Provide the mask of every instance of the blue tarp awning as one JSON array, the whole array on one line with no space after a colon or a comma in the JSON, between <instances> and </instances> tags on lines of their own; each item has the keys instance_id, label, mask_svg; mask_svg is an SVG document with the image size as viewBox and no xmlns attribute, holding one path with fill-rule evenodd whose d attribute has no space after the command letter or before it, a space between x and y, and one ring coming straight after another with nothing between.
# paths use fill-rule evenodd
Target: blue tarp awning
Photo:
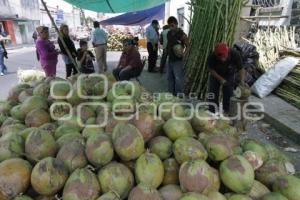
<instances>
[{"instance_id":1,"label":"blue tarp awning","mask_svg":"<svg viewBox=\"0 0 300 200\"><path fill-rule=\"evenodd\" d=\"M164 19L165 13L165 3L161 5L157 6L150 9L135 12L131 12L114 17L100 22L100 24L105 26L108 25L117 25L136 26L143 26L150 23L154 19L160 20Z\"/></svg>"}]
</instances>

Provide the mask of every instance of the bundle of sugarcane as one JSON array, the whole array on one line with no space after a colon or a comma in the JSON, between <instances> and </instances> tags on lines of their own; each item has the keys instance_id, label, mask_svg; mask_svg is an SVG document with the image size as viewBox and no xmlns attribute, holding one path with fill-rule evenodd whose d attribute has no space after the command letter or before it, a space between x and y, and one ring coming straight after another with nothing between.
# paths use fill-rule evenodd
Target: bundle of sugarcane
<instances>
[{"instance_id":1,"label":"bundle of sugarcane","mask_svg":"<svg viewBox=\"0 0 300 200\"><path fill-rule=\"evenodd\" d=\"M295 38L295 27L278 27L276 28L268 28L265 30L258 30L254 37L252 41L247 41L249 42L257 47L257 50L260 55L260 63L259 67L264 71L266 71L271 67L280 59L282 52L288 52L293 55L293 50L297 48L297 46Z\"/></svg>"},{"instance_id":2,"label":"bundle of sugarcane","mask_svg":"<svg viewBox=\"0 0 300 200\"><path fill-rule=\"evenodd\" d=\"M292 104L299 109L300 109L300 65L298 65L284 80L279 87L275 90L275 94L282 98L283 99Z\"/></svg>"},{"instance_id":3,"label":"bundle of sugarcane","mask_svg":"<svg viewBox=\"0 0 300 200\"><path fill-rule=\"evenodd\" d=\"M190 41L187 51L185 59L186 93L196 93L200 99L204 99L206 92L209 73L208 74L207 61L208 57L215 45L219 42L225 42L230 45L233 43L236 26L240 18L240 12L243 4L243 0L192 0L190 4L193 16L189 37Z\"/></svg>"}]
</instances>

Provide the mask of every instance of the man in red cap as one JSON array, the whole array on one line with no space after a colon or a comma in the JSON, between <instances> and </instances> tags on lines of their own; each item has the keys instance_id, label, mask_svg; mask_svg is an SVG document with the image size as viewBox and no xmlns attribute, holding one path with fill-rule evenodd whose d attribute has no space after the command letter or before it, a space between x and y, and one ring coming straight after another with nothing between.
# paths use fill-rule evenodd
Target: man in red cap
<instances>
[{"instance_id":1,"label":"man in red cap","mask_svg":"<svg viewBox=\"0 0 300 200\"><path fill-rule=\"evenodd\" d=\"M216 104L214 105L219 106L219 94L220 88L222 85L223 99L223 109L225 113L229 113L230 98L232 97L235 84L239 82L243 84L244 80L244 76L245 72L242 66L242 58L239 52L234 49L229 48L225 43L220 43L216 45L214 50L208 59L208 65L210 73L209 84L208 98L210 102ZM210 106L209 110L216 113L215 106ZM240 77L238 78L234 75L238 74L238 72Z\"/></svg>"}]
</instances>

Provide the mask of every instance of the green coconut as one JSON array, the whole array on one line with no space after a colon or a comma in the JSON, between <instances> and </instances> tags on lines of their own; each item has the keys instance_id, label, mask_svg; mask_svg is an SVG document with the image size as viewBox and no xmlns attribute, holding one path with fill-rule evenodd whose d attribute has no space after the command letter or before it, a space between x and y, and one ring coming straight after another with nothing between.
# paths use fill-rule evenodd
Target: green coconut
<instances>
[{"instance_id":1,"label":"green coconut","mask_svg":"<svg viewBox=\"0 0 300 200\"><path fill-rule=\"evenodd\" d=\"M85 153L85 146L75 141L70 144L67 144L62 147L59 151L57 155L57 158L61 160L64 164L70 173L74 171L76 169L85 167L88 163Z\"/></svg>"},{"instance_id":2,"label":"green coconut","mask_svg":"<svg viewBox=\"0 0 300 200\"><path fill-rule=\"evenodd\" d=\"M117 194L113 192L108 192L100 196L97 200L120 200L119 196Z\"/></svg>"},{"instance_id":3,"label":"green coconut","mask_svg":"<svg viewBox=\"0 0 300 200\"><path fill-rule=\"evenodd\" d=\"M31 128L27 128L20 132L19 133L20 137L21 135L25 142L29 134L33 131L38 130L38 128L34 127L29 127Z\"/></svg>"},{"instance_id":4,"label":"green coconut","mask_svg":"<svg viewBox=\"0 0 300 200\"><path fill-rule=\"evenodd\" d=\"M251 189L250 194L249 192L248 196L254 199L262 199L260 198L266 194L270 193L270 190L264 185L258 181L255 180Z\"/></svg>"},{"instance_id":5,"label":"green coconut","mask_svg":"<svg viewBox=\"0 0 300 200\"><path fill-rule=\"evenodd\" d=\"M26 115L25 122L26 126L31 127L38 127L46 123L49 123L51 119L49 114L43 109L36 109L31 111Z\"/></svg>"},{"instance_id":6,"label":"green coconut","mask_svg":"<svg viewBox=\"0 0 300 200\"><path fill-rule=\"evenodd\" d=\"M273 190L274 192L278 192L280 193L288 199L291 200L299 200L300 198L300 189L299 191L300 185L300 179L292 175L288 175L286 176L282 176L276 179L276 180L273 185Z\"/></svg>"},{"instance_id":7,"label":"green coconut","mask_svg":"<svg viewBox=\"0 0 300 200\"><path fill-rule=\"evenodd\" d=\"M211 176L209 181L209 185L202 193L207 195L207 194L211 192L215 192L220 190L221 182L218 170L215 169L211 167L209 169L211 173Z\"/></svg>"},{"instance_id":8,"label":"green coconut","mask_svg":"<svg viewBox=\"0 0 300 200\"><path fill-rule=\"evenodd\" d=\"M51 195L53 196L45 196L41 195L37 197L36 196L35 200L57 200L56 196Z\"/></svg>"},{"instance_id":9,"label":"green coconut","mask_svg":"<svg viewBox=\"0 0 300 200\"><path fill-rule=\"evenodd\" d=\"M1 162L8 159L21 157L24 153L24 139L19 135L15 133L11 133L5 135L0 138L0 162Z\"/></svg>"},{"instance_id":10,"label":"green coconut","mask_svg":"<svg viewBox=\"0 0 300 200\"><path fill-rule=\"evenodd\" d=\"M159 192L154 188L148 187L141 184L139 184L139 185L132 189L129 195L128 200L142 200L140 199L147 200L163 200Z\"/></svg>"},{"instance_id":11,"label":"green coconut","mask_svg":"<svg viewBox=\"0 0 300 200\"><path fill-rule=\"evenodd\" d=\"M34 200L32 198L26 195L21 195L19 196L13 199L16 200Z\"/></svg>"},{"instance_id":12,"label":"green coconut","mask_svg":"<svg viewBox=\"0 0 300 200\"><path fill-rule=\"evenodd\" d=\"M18 102L16 101L4 101L6 102L2 102L0 105L0 113L4 115L9 115L11 110L14 106L18 105Z\"/></svg>"},{"instance_id":13,"label":"green coconut","mask_svg":"<svg viewBox=\"0 0 300 200\"><path fill-rule=\"evenodd\" d=\"M76 106L80 104L80 103L84 101L84 100L79 97L78 88L77 90L77 86L76 82L73 86L73 88L71 92L71 96L68 98L67 99L67 100L71 105Z\"/></svg>"},{"instance_id":14,"label":"green coconut","mask_svg":"<svg viewBox=\"0 0 300 200\"><path fill-rule=\"evenodd\" d=\"M175 117L184 117L185 115L185 111L183 107L179 104L168 102L170 103L165 104L161 104L159 107L159 113L163 120L167 121L168 120Z\"/></svg>"},{"instance_id":15,"label":"green coconut","mask_svg":"<svg viewBox=\"0 0 300 200\"><path fill-rule=\"evenodd\" d=\"M235 155L230 157L226 160L221 163L219 173L220 171L220 176L222 181L226 187L237 193L244 194L246 194L250 192L254 182L254 170L250 163L243 157L241 156Z\"/></svg>"},{"instance_id":16,"label":"green coconut","mask_svg":"<svg viewBox=\"0 0 300 200\"><path fill-rule=\"evenodd\" d=\"M13 118L12 117L8 117L3 121L1 129L1 132L3 132L3 129L7 127L6 126L12 125L16 125L16 124L20 125L21 123L21 121ZM23 125L24 127L26 126L24 125Z\"/></svg>"},{"instance_id":17,"label":"green coconut","mask_svg":"<svg viewBox=\"0 0 300 200\"><path fill-rule=\"evenodd\" d=\"M46 98L39 96L32 96L27 99L21 104L21 108L20 108L23 113L28 113L33 110L38 109L43 109L47 110L48 108L48 103Z\"/></svg>"},{"instance_id":18,"label":"green coconut","mask_svg":"<svg viewBox=\"0 0 300 200\"><path fill-rule=\"evenodd\" d=\"M10 89L7 100L14 101L18 101L18 97L20 93L26 89L30 88L30 85L23 83L25 84L21 83L23 84L19 84Z\"/></svg>"},{"instance_id":19,"label":"green coconut","mask_svg":"<svg viewBox=\"0 0 300 200\"><path fill-rule=\"evenodd\" d=\"M51 94L53 99L59 99L66 98L70 93L72 89L70 82L66 81L58 82L56 84L54 80L52 83L51 81L51 86L52 92Z\"/></svg>"},{"instance_id":20,"label":"green coconut","mask_svg":"<svg viewBox=\"0 0 300 200\"><path fill-rule=\"evenodd\" d=\"M2 162L0 162L0 199L3 200L10 200L14 198L21 193L25 193L30 184L30 180L31 172L32 168L29 162L19 158L12 158L14 159L9 159Z\"/></svg>"},{"instance_id":21,"label":"green coconut","mask_svg":"<svg viewBox=\"0 0 300 200\"><path fill-rule=\"evenodd\" d=\"M217 161L222 161L226 159L234 154L234 149L237 145L238 147L238 142L234 137L226 135L214 135L210 137L209 137L206 142L206 148L209 156L212 160Z\"/></svg>"},{"instance_id":22,"label":"green coconut","mask_svg":"<svg viewBox=\"0 0 300 200\"><path fill-rule=\"evenodd\" d=\"M275 192L271 192L267 194L262 197L261 200L290 200L286 198L286 197L279 193Z\"/></svg>"},{"instance_id":23,"label":"green coconut","mask_svg":"<svg viewBox=\"0 0 300 200\"><path fill-rule=\"evenodd\" d=\"M3 114L0 114L0 127L1 127L3 123L8 117Z\"/></svg>"},{"instance_id":24,"label":"green coconut","mask_svg":"<svg viewBox=\"0 0 300 200\"><path fill-rule=\"evenodd\" d=\"M247 139L242 142L242 147L244 151L250 151L254 152L262 158L263 162L267 161L268 159L268 153L264 146L259 142L251 139Z\"/></svg>"},{"instance_id":25,"label":"green coconut","mask_svg":"<svg viewBox=\"0 0 300 200\"><path fill-rule=\"evenodd\" d=\"M133 160L139 157L144 151L144 142L143 137L139 131L136 127L130 124L124 124L120 123L114 128L112 136L112 139L115 151L118 155L123 161L128 161Z\"/></svg>"},{"instance_id":26,"label":"green coconut","mask_svg":"<svg viewBox=\"0 0 300 200\"><path fill-rule=\"evenodd\" d=\"M210 166L203 160L194 160L192 161L188 161L183 163L180 168L179 175L180 186L181 186L183 192L197 192L201 193L207 189L210 185L210 180L212 176L212 171L211 173Z\"/></svg>"},{"instance_id":27,"label":"green coconut","mask_svg":"<svg viewBox=\"0 0 300 200\"><path fill-rule=\"evenodd\" d=\"M67 102L60 100L58 100L53 102L51 108L50 107L51 113L51 117L54 119L60 119L67 116L72 114L73 110Z\"/></svg>"},{"instance_id":28,"label":"green coconut","mask_svg":"<svg viewBox=\"0 0 300 200\"><path fill-rule=\"evenodd\" d=\"M170 158L168 159L167 159L163 162L164 166L164 174L163 185L176 184L180 183L179 182L179 176L178 178L179 170L179 165L175 159L174 158Z\"/></svg>"},{"instance_id":29,"label":"green coconut","mask_svg":"<svg viewBox=\"0 0 300 200\"><path fill-rule=\"evenodd\" d=\"M169 138L162 136L158 136L150 140L149 145L150 152L155 154L159 156L161 160L164 160L168 158L172 155L172 142Z\"/></svg>"},{"instance_id":30,"label":"green coconut","mask_svg":"<svg viewBox=\"0 0 300 200\"><path fill-rule=\"evenodd\" d=\"M179 200L182 196L183 194L180 187L178 185L174 185L170 184L172 185L166 185L160 188L159 191L161 195L164 200Z\"/></svg>"},{"instance_id":31,"label":"green coconut","mask_svg":"<svg viewBox=\"0 0 300 200\"><path fill-rule=\"evenodd\" d=\"M47 157L40 161L36 164L32 171L31 178L31 184L35 191L42 195L54 195L63 188L64 184L68 177L68 171L65 167L63 163L58 159Z\"/></svg>"},{"instance_id":32,"label":"green coconut","mask_svg":"<svg viewBox=\"0 0 300 200\"><path fill-rule=\"evenodd\" d=\"M63 124L59 126L55 131L55 139L58 139L64 135L69 134L75 134L80 133L80 127L76 125L70 124Z\"/></svg>"},{"instance_id":33,"label":"green coconut","mask_svg":"<svg viewBox=\"0 0 300 200\"><path fill-rule=\"evenodd\" d=\"M21 105L17 105L13 107L10 111L10 115L14 118L21 121L24 121L26 114L27 113L23 113L21 110Z\"/></svg>"},{"instance_id":34,"label":"green coconut","mask_svg":"<svg viewBox=\"0 0 300 200\"><path fill-rule=\"evenodd\" d=\"M179 164L181 164L187 161L198 160L206 160L207 158L207 152L201 143L197 140L191 137L182 137L178 139L177 139L173 145L173 151L175 158Z\"/></svg>"},{"instance_id":35,"label":"green coconut","mask_svg":"<svg viewBox=\"0 0 300 200\"><path fill-rule=\"evenodd\" d=\"M63 190L63 194L62 198L65 200L95 200L99 195L101 191L100 185L97 179L97 177L94 173L87 169L83 168L84 169L76 169L70 176L67 180Z\"/></svg>"},{"instance_id":36,"label":"green coconut","mask_svg":"<svg viewBox=\"0 0 300 200\"><path fill-rule=\"evenodd\" d=\"M25 142L25 149L26 157L31 160L34 161L38 161L46 157L53 156L55 156L57 151L57 146L55 141L52 135L49 134L45 131L38 129L33 131L28 135L28 136Z\"/></svg>"},{"instance_id":37,"label":"green coconut","mask_svg":"<svg viewBox=\"0 0 300 200\"><path fill-rule=\"evenodd\" d=\"M85 127L82 132L83 137L87 139L91 136L95 134L97 135L102 134L104 133L104 129L100 127Z\"/></svg>"},{"instance_id":38,"label":"green coconut","mask_svg":"<svg viewBox=\"0 0 300 200\"><path fill-rule=\"evenodd\" d=\"M256 170L260 168L263 164L264 161L263 160L259 154L258 156L258 153L250 151L247 151L242 154L244 158L246 158L252 166L254 170Z\"/></svg>"},{"instance_id":39,"label":"green coconut","mask_svg":"<svg viewBox=\"0 0 300 200\"><path fill-rule=\"evenodd\" d=\"M54 136L55 132L57 128L57 124L55 123L45 123L47 124L42 124L44 125L40 126L40 129L47 131L47 132L53 136Z\"/></svg>"},{"instance_id":40,"label":"green coconut","mask_svg":"<svg viewBox=\"0 0 300 200\"><path fill-rule=\"evenodd\" d=\"M32 96L33 96L33 88L29 88L24 90L19 94L18 99L18 100L21 104L23 102L28 98Z\"/></svg>"},{"instance_id":41,"label":"green coconut","mask_svg":"<svg viewBox=\"0 0 300 200\"><path fill-rule=\"evenodd\" d=\"M212 191L211 193L210 191L207 195L208 199L211 200L227 200L225 196L222 194L216 191Z\"/></svg>"},{"instance_id":42,"label":"green coconut","mask_svg":"<svg viewBox=\"0 0 300 200\"><path fill-rule=\"evenodd\" d=\"M39 96L48 97L50 93L50 87L49 83L44 82L42 83L41 83L34 88L33 93L34 96Z\"/></svg>"},{"instance_id":43,"label":"green coconut","mask_svg":"<svg viewBox=\"0 0 300 200\"><path fill-rule=\"evenodd\" d=\"M85 141L82 135L78 133L71 133L64 135L57 140L56 141L57 144L59 149L63 147L65 144L69 144L73 142L77 142L81 144L85 144Z\"/></svg>"},{"instance_id":44,"label":"green coconut","mask_svg":"<svg viewBox=\"0 0 300 200\"><path fill-rule=\"evenodd\" d=\"M240 194L233 194L235 195L231 195L228 199L229 200L251 200L253 199L248 196Z\"/></svg>"},{"instance_id":45,"label":"green coconut","mask_svg":"<svg viewBox=\"0 0 300 200\"><path fill-rule=\"evenodd\" d=\"M112 143L110 137L104 134L95 134L91 136L87 140L85 152L88 159L90 163L91 163L95 166L99 167L103 166L107 164L112 160L114 155L114 151Z\"/></svg>"},{"instance_id":46,"label":"green coconut","mask_svg":"<svg viewBox=\"0 0 300 200\"><path fill-rule=\"evenodd\" d=\"M152 139L155 135L155 120L153 116L153 115L148 114L144 113L138 113L138 114L133 121L133 125L138 129L143 136L145 142L147 142Z\"/></svg>"},{"instance_id":47,"label":"green coconut","mask_svg":"<svg viewBox=\"0 0 300 200\"><path fill-rule=\"evenodd\" d=\"M2 125L1 130L2 135L4 135L14 133L18 134L27 127L23 124L15 123L17 124L6 125Z\"/></svg>"},{"instance_id":48,"label":"green coconut","mask_svg":"<svg viewBox=\"0 0 300 200\"><path fill-rule=\"evenodd\" d=\"M272 159L274 160L269 160L264 163L263 166L258 169L255 173L256 179L265 185L269 187L272 186L276 179L281 176L288 175L288 172L285 165L285 162L281 160L276 160Z\"/></svg>"},{"instance_id":49,"label":"green coconut","mask_svg":"<svg viewBox=\"0 0 300 200\"><path fill-rule=\"evenodd\" d=\"M205 196L199 193L191 192L187 193L183 194L183 196L178 200L209 200L208 197Z\"/></svg>"},{"instance_id":50,"label":"green coconut","mask_svg":"<svg viewBox=\"0 0 300 200\"><path fill-rule=\"evenodd\" d=\"M158 188L161 184L163 180L164 176L164 167L162 162L156 154L154 154L146 152L147 153L143 154L137 159L135 169L135 174L136 180L138 184L142 184L149 187Z\"/></svg>"},{"instance_id":51,"label":"green coconut","mask_svg":"<svg viewBox=\"0 0 300 200\"><path fill-rule=\"evenodd\" d=\"M197 111L194 116L191 121L191 122L193 129L197 131L198 132L208 132L212 131L215 127L216 121L214 120L216 120L214 116L211 115L213 114L206 112L208 111Z\"/></svg>"},{"instance_id":52,"label":"green coconut","mask_svg":"<svg viewBox=\"0 0 300 200\"><path fill-rule=\"evenodd\" d=\"M76 110L77 116L79 116L83 124L85 124L88 119L94 117L96 117L96 114L92 107L90 106L84 105L86 106L83 106L79 109L81 110Z\"/></svg>"},{"instance_id":53,"label":"green coconut","mask_svg":"<svg viewBox=\"0 0 300 200\"><path fill-rule=\"evenodd\" d=\"M188 121L184 120L172 119L170 119L164 124L163 129L165 133L172 141L176 141L178 138L186 136L193 136L194 134L191 124Z\"/></svg>"},{"instance_id":54,"label":"green coconut","mask_svg":"<svg viewBox=\"0 0 300 200\"><path fill-rule=\"evenodd\" d=\"M106 193L112 191L116 193L120 198L121 199L126 199L131 189L133 188L134 184L134 179L133 175L129 169L124 165L120 163L114 162L112 162L101 169L98 174L98 179L100 183L103 192Z\"/></svg>"}]
</instances>

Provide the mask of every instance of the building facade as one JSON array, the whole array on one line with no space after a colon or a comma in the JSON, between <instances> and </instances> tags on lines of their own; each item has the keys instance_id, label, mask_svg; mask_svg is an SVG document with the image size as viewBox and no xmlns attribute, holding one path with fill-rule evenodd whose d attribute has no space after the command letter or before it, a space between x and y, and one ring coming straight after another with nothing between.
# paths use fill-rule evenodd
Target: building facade
<instances>
[{"instance_id":1,"label":"building facade","mask_svg":"<svg viewBox=\"0 0 300 200\"><path fill-rule=\"evenodd\" d=\"M188 33L189 31L190 26L189 21L191 18L191 14L188 3L191 1L189 0L167 0L166 3L165 18L166 16L165 23L166 23L167 18L171 16L173 16L177 18L179 23L179 27L183 29L185 33Z\"/></svg>"},{"instance_id":2,"label":"building facade","mask_svg":"<svg viewBox=\"0 0 300 200\"><path fill-rule=\"evenodd\" d=\"M40 15L39 8L39 0L0 0L0 24L3 28L6 34L7 33L12 44L25 44L33 42L32 35L35 29L39 24Z\"/></svg>"}]
</instances>

